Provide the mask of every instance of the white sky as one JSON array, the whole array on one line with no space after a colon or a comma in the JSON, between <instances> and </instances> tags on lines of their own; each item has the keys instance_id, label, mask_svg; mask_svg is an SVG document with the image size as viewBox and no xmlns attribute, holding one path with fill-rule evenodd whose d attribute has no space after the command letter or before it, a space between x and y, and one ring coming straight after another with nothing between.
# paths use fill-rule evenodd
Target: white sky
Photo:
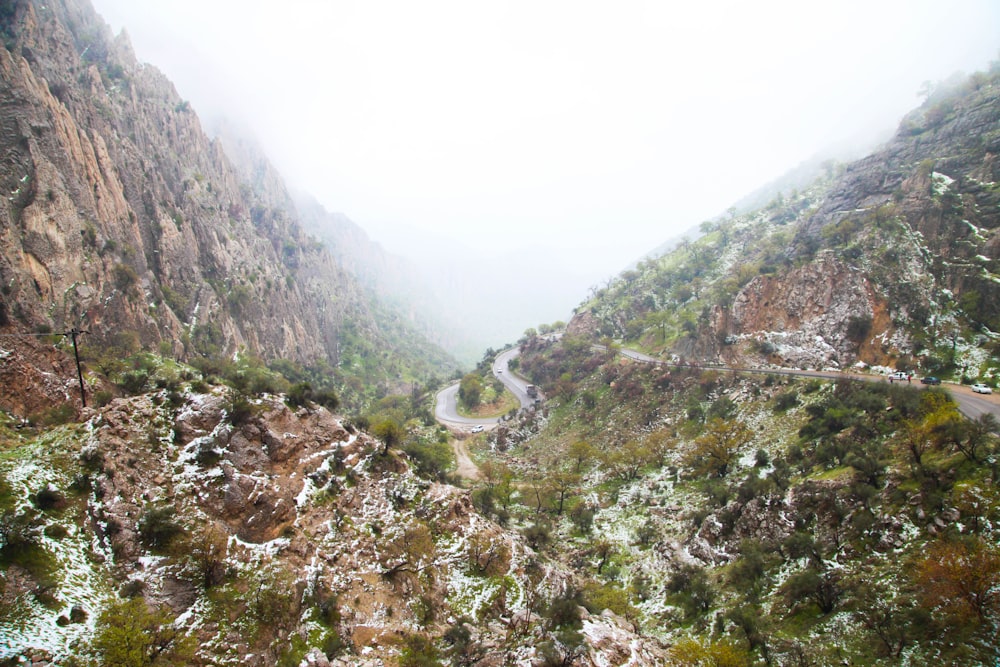
<instances>
[{"instance_id":1,"label":"white sky","mask_svg":"<svg viewBox=\"0 0 1000 667\"><path fill-rule=\"evenodd\" d=\"M291 186L313 193L328 209L344 212L394 253L424 252L422 242L442 236L467 246L509 251L525 243L562 248L597 272L609 276L664 241L725 210L739 198L821 150L894 125L905 112L918 105L921 82L942 80L957 70L971 72L1000 57L1000 1L844 0L769 2L502 1L312 0L91 0L115 31L127 29L140 59L161 68L204 118L221 111L248 124Z\"/></svg>"}]
</instances>

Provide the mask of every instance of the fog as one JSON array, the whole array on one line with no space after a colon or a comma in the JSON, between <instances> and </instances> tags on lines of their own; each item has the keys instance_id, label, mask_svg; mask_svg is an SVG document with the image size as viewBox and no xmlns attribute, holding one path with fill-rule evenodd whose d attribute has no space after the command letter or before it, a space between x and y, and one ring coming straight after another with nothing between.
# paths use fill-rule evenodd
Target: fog
<instances>
[{"instance_id":1,"label":"fog","mask_svg":"<svg viewBox=\"0 0 1000 667\"><path fill-rule=\"evenodd\" d=\"M566 318L594 285L673 237L720 213L736 201L806 159L887 136L903 114L919 104L922 84L984 68L1000 54L1000 4L994 0L848 2L709 2L703 3L538 1L501 2L261 0L92 0L115 32L126 28L139 58L162 69L203 118L224 114L251 128L290 186L309 192L331 211L342 211L388 250L449 274L440 284L462 284L464 296L451 295L452 304L496 334L485 343L498 346L529 326Z\"/></svg>"}]
</instances>

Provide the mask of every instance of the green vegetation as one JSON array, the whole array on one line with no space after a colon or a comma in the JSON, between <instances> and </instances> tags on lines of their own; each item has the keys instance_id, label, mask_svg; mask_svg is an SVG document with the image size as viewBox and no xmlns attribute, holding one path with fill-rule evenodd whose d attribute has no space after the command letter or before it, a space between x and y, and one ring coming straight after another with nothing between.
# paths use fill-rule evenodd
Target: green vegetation
<instances>
[{"instance_id":1,"label":"green vegetation","mask_svg":"<svg viewBox=\"0 0 1000 667\"><path fill-rule=\"evenodd\" d=\"M558 343L527 339L519 368L550 396L546 429L525 439L512 432L530 432L531 415L511 427L502 450L482 466L483 478L472 494L480 511L518 529L541 554L579 569L586 563L584 601L591 612L607 608L672 641L676 659L751 665L798 659L824 664L838 655L862 664L897 664L904 652L911 658L963 662L987 659L993 643L988 627L1000 620L1000 597L992 594L1000 578L1000 552L995 545L1000 500L989 481L995 473L989 458L1000 453L1000 443L988 424L963 419L945 392L908 385L851 381L825 382L734 375L686 368L665 368L622 360L568 338ZM650 545L703 544L699 564L664 563ZM981 563L975 574L967 565Z\"/></svg>"}]
</instances>

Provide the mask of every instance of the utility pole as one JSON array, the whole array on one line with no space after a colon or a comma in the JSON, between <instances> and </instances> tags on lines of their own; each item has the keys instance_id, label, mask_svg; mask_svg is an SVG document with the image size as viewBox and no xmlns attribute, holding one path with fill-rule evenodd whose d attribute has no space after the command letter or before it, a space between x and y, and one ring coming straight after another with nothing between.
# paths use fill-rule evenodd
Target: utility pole
<instances>
[{"instance_id":1,"label":"utility pole","mask_svg":"<svg viewBox=\"0 0 1000 667\"><path fill-rule=\"evenodd\" d=\"M77 336L81 334L88 333L87 331L79 330L75 327L66 333L71 336L78 375L78 377L80 388L80 395L82 407L86 408L85 390L77 344Z\"/></svg>"}]
</instances>

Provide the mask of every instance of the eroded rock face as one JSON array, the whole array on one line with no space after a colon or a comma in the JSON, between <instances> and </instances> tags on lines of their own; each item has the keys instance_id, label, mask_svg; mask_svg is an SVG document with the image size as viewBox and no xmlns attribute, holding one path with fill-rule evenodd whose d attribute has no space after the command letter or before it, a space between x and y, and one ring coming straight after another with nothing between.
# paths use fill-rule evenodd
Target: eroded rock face
<instances>
[{"instance_id":1,"label":"eroded rock face","mask_svg":"<svg viewBox=\"0 0 1000 667\"><path fill-rule=\"evenodd\" d=\"M761 275L753 279L737 294L731 309L730 327L731 335L769 343L780 360L787 365L815 367L831 366L848 366L855 361L859 341L851 338L849 328L852 320L871 320L880 300L863 273L836 259L832 253L823 253L819 258L781 276Z\"/></svg>"},{"instance_id":2,"label":"eroded rock face","mask_svg":"<svg viewBox=\"0 0 1000 667\"><path fill-rule=\"evenodd\" d=\"M361 335L376 340L380 334L371 298L352 276L302 230L296 209L279 175L261 158L253 168L268 177L253 180L231 161L220 142L205 134L197 115L156 68L137 61L125 34L113 39L107 26L83 0L24 1L14 2L0 20L4 34L12 36L0 53L0 184L9 205L0 207L0 331L87 330L83 343L92 360L128 334L135 348L164 351L182 360L195 354L230 355L241 349L268 359L337 363L339 333L347 320ZM0 387L0 406L17 406L17 398ZM46 361L24 347L39 372L48 372Z\"/></svg>"}]
</instances>

